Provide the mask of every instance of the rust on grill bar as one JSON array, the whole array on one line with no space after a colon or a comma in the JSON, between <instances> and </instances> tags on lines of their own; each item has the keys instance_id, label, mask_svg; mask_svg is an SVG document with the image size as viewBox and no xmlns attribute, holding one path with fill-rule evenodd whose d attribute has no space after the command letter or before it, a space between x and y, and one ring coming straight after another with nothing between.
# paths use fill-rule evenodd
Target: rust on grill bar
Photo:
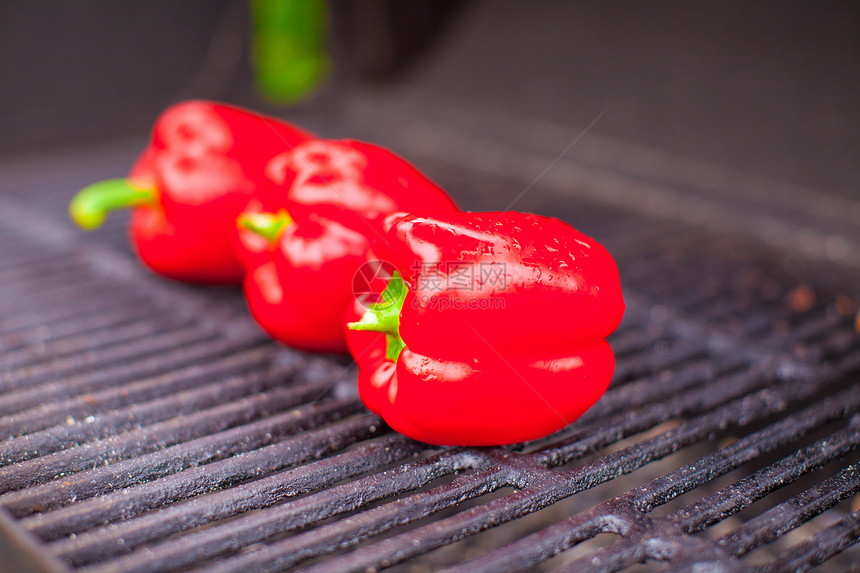
<instances>
[{"instance_id":1,"label":"rust on grill bar","mask_svg":"<svg viewBox=\"0 0 860 573\"><path fill-rule=\"evenodd\" d=\"M842 262L804 257L753 232L728 236L698 224L697 215L661 217L635 202L651 191L658 205L679 183L564 159L556 169L594 191L613 187L615 195L586 191L572 199L553 196L551 176L518 207L560 216L605 243L618 261L629 310L611 341L619 362L609 392L577 422L550 438L506 448L432 448L395 434L357 400L354 367L341 359L299 353L266 340L249 319L237 290L190 287L155 278L138 266L125 241L122 217L114 217L95 236L74 232L64 217L69 192L122 166L125 155L97 148L44 170L38 165L0 171L10 193L0 198L0 539L4 556L20 570L110 572L205 571L422 571L616 571L644 563L657 569L730 571L841 570L860 555L855 545L860 535L860 336L856 330L857 270L849 258ZM458 134L442 126L437 136L450 144L420 155L436 179L451 190L469 182L468 204L505 188L515 197L531 174L484 170L455 160ZM398 122L402 100L383 111L358 99L351 103L356 132L372 134ZM484 141L502 165L507 153L533 154L529 150L492 148L492 133ZM409 111L433 109L422 100ZM515 128L488 121L496 130ZM632 197L629 210L618 197Z\"/></svg>"}]
</instances>

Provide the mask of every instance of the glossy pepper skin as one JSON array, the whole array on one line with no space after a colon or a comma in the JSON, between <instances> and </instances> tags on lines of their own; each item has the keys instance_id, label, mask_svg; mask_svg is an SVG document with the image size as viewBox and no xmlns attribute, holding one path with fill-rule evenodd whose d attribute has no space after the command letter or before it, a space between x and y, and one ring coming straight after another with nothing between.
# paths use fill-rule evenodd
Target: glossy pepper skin
<instances>
[{"instance_id":1,"label":"glossy pepper skin","mask_svg":"<svg viewBox=\"0 0 860 573\"><path fill-rule=\"evenodd\" d=\"M166 277L189 282L221 284L237 283L242 281L243 269L234 251L236 217L242 212L264 178L264 169L271 158L312 138L310 134L281 121L235 107L204 101L188 101L174 105L163 112L154 125L150 143L133 166L127 178L97 183L81 191L70 204L70 213L79 225L87 229L98 227L110 210L133 206L130 229L132 243L140 258L149 268Z\"/></svg>"},{"instance_id":2,"label":"glossy pepper skin","mask_svg":"<svg viewBox=\"0 0 860 573\"><path fill-rule=\"evenodd\" d=\"M411 215L390 218L385 239L374 248L383 260L390 261L399 271L383 293L383 301L365 310L356 302L349 308L348 344L359 365L359 394L369 409L382 416L392 428L417 440L440 445L501 445L541 438L569 424L595 403L608 387L614 368L614 355L605 338L619 326L624 308L617 266L605 247L557 219L504 211L500 213L445 213L426 217Z\"/></svg>"},{"instance_id":3,"label":"glossy pepper skin","mask_svg":"<svg viewBox=\"0 0 860 573\"><path fill-rule=\"evenodd\" d=\"M307 350L327 352L347 352L343 319L353 296L353 280L358 269L367 259L369 244L383 237L382 223L387 215L403 210L453 212L457 207L444 191L425 177L406 161L378 146L352 141L317 141L306 142L272 159L267 169L269 181L238 221L239 255L246 270L244 289L250 312L261 327L274 338L288 345Z\"/></svg>"},{"instance_id":4,"label":"glossy pepper skin","mask_svg":"<svg viewBox=\"0 0 860 573\"><path fill-rule=\"evenodd\" d=\"M306 209L336 220L345 220L378 238L385 218L395 212L417 213L458 210L455 204L445 192L408 162L385 148L369 143L345 139L341 140L308 140L272 158L266 168L266 181L261 185L257 201L249 209L274 211L281 207Z\"/></svg>"},{"instance_id":5,"label":"glossy pepper skin","mask_svg":"<svg viewBox=\"0 0 860 573\"><path fill-rule=\"evenodd\" d=\"M240 220L243 227L242 244L253 251L246 253L247 272L243 281L246 300L253 317L270 336L293 347L315 352L346 352L343 331L344 310L351 300L351 283L353 275L366 258L368 243L366 235L339 222L311 213L299 211L295 219L283 209L274 214L266 213L246 214Z\"/></svg>"}]
</instances>

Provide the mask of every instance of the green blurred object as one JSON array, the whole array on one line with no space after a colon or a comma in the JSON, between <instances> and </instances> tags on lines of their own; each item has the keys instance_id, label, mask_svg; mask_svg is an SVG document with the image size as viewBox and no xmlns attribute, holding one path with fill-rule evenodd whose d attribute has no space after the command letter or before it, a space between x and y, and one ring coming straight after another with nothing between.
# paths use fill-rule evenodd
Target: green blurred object
<instances>
[{"instance_id":1,"label":"green blurred object","mask_svg":"<svg viewBox=\"0 0 860 573\"><path fill-rule=\"evenodd\" d=\"M310 96L328 76L331 66L330 60L325 51L328 21L328 12L325 0L251 0L252 30L252 55L257 86L264 97L277 104L292 104L300 102Z\"/></svg>"}]
</instances>

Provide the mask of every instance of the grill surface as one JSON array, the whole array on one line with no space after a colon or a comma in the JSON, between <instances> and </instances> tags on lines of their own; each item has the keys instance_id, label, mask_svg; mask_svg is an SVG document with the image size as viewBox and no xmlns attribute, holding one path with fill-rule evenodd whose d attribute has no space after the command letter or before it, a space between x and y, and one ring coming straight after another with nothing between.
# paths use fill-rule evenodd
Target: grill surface
<instances>
[{"instance_id":1,"label":"grill surface","mask_svg":"<svg viewBox=\"0 0 860 573\"><path fill-rule=\"evenodd\" d=\"M63 216L68 196L83 184L125 171L137 144L3 167L0 211L0 527L12 567L41 571L135 572L204 569L212 571L363 571L391 567L406 571L615 571L643 562L652 569L729 571L843 569L859 554L852 546L860 535L860 400L855 251L837 250L838 262L814 259L836 243L774 231L833 223L828 232L850 246L857 229L843 213L799 204L764 207L741 187L758 183L655 168L658 163L608 142L584 142L582 151L562 160L516 207L559 216L605 243L619 262L629 311L611 341L619 361L611 390L588 414L554 437L509 448L429 448L393 433L359 404L354 388L354 367L342 359L305 355L269 342L251 323L236 290L194 288L153 278L139 267L125 242L123 217L113 217L105 229L87 236L72 229ZM355 101L342 120L351 133L382 142L410 156L469 208L496 208L515 198L553 158L553 139L528 138L530 149L502 146L497 132L517 125L489 122L495 132L477 134L458 116L419 118L434 105L414 95L386 108ZM733 216L724 195L706 204L708 186L746 198ZM456 152L464 140L473 147L468 157Z\"/></svg>"}]
</instances>

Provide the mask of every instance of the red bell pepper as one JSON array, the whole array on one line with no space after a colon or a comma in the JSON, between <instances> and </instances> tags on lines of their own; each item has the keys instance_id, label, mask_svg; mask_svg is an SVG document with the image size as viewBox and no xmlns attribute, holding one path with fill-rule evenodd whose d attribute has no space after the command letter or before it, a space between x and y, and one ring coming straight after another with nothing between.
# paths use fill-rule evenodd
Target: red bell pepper
<instances>
[{"instance_id":1,"label":"red bell pepper","mask_svg":"<svg viewBox=\"0 0 860 573\"><path fill-rule=\"evenodd\" d=\"M376 236L385 217L395 212L423 213L459 210L446 193L408 162L388 150L373 144L347 139L343 140L310 140L278 155L271 160L266 168L267 180L260 188L258 199L263 210L274 211L281 207L310 209L314 212L338 220L350 216L353 225L369 230Z\"/></svg>"},{"instance_id":2,"label":"red bell pepper","mask_svg":"<svg viewBox=\"0 0 860 573\"><path fill-rule=\"evenodd\" d=\"M605 392L614 369L614 355L605 338L618 327L624 310L618 270L610 254L600 244L557 219L505 211L501 213L448 213L425 217L410 215L389 218L387 234L374 250L398 269L377 303L364 310L357 302L350 307L347 341L359 367L359 394L369 409L382 416L392 428L417 440L440 445L500 445L541 438L565 426L585 412Z\"/></svg>"},{"instance_id":3,"label":"red bell pepper","mask_svg":"<svg viewBox=\"0 0 860 573\"><path fill-rule=\"evenodd\" d=\"M179 280L204 283L239 283L244 272L234 252L235 221L264 178L264 168L272 157L314 137L284 122L249 111L225 105L201 101L188 101L169 107L159 118L154 127L150 143L136 162L127 178L108 180L89 186L77 194L70 206L70 215L84 229L100 227L109 211L134 206L130 227L132 242L142 261L157 273Z\"/></svg>"},{"instance_id":4,"label":"red bell pepper","mask_svg":"<svg viewBox=\"0 0 860 573\"><path fill-rule=\"evenodd\" d=\"M258 196L239 219L239 255L246 269L244 289L251 314L267 333L286 344L308 350L338 352L347 352L343 322L347 307L352 300L352 284L357 270L366 261L369 244L382 236L382 222L386 216L399 211L456 211L457 207L443 190L424 177L413 166L385 149L369 144L351 141L317 141L307 142L272 159L267 169L271 185L262 187Z\"/></svg>"},{"instance_id":5,"label":"red bell pepper","mask_svg":"<svg viewBox=\"0 0 860 573\"><path fill-rule=\"evenodd\" d=\"M244 245L249 246L254 243L258 250L248 257L248 265L244 283L246 299L252 315L270 336L287 344L305 350L327 352L346 352L343 331L343 318L345 310L351 299L351 280L356 270L366 258L368 243L366 235L339 222L311 213L304 213L296 219L283 208L276 213L246 213L240 219Z\"/></svg>"}]
</instances>

